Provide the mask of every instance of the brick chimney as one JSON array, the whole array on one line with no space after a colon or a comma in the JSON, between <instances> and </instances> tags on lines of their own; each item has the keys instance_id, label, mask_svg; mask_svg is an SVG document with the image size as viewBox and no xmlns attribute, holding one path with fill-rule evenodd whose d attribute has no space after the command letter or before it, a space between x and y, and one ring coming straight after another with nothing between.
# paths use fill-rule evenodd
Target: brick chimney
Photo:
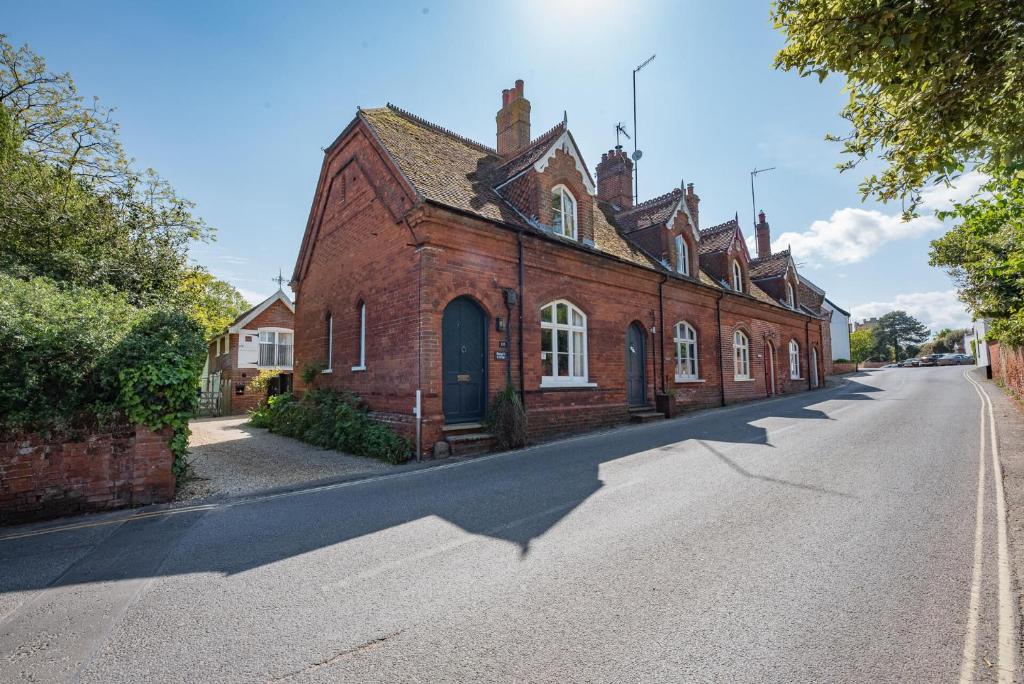
<instances>
[{"instance_id":1,"label":"brick chimney","mask_svg":"<svg viewBox=\"0 0 1024 684\"><path fill-rule=\"evenodd\" d=\"M766 221L765 213L762 209L758 215L758 222L755 226L757 253L757 258L763 258L771 255L770 236L770 232L769 225Z\"/></svg>"},{"instance_id":2,"label":"brick chimney","mask_svg":"<svg viewBox=\"0 0 1024 684\"><path fill-rule=\"evenodd\" d=\"M633 207L633 193L632 182L633 162L619 144L615 149L603 154L601 160L596 167L597 183L597 194L599 199L613 204L623 209Z\"/></svg>"},{"instance_id":3,"label":"brick chimney","mask_svg":"<svg viewBox=\"0 0 1024 684\"><path fill-rule=\"evenodd\" d=\"M700 197L695 194L693 182L686 185L686 203L695 224L695 228L699 229L699 207Z\"/></svg>"},{"instance_id":4,"label":"brick chimney","mask_svg":"<svg viewBox=\"0 0 1024 684\"><path fill-rule=\"evenodd\" d=\"M496 115L497 141L496 149L499 155L504 158L510 157L527 146L530 141L530 103L524 96L524 81L520 79L515 82L514 88L503 90L502 97L503 105Z\"/></svg>"}]
</instances>

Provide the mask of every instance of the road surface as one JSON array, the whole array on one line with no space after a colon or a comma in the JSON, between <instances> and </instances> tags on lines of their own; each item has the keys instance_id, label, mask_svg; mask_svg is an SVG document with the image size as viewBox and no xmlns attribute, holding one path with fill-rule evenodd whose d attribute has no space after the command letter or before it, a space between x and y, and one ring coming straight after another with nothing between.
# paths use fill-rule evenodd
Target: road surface
<instances>
[{"instance_id":1,"label":"road surface","mask_svg":"<svg viewBox=\"0 0 1024 684\"><path fill-rule=\"evenodd\" d=\"M174 681L341 682L541 681L906 682L1014 679L1017 627L991 449L982 400L960 367L880 370L859 376L836 388L591 435L506 454L317 490L135 519L78 518L70 529L6 528L0 548L0 680L104 682Z\"/></svg>"}]
</instances>

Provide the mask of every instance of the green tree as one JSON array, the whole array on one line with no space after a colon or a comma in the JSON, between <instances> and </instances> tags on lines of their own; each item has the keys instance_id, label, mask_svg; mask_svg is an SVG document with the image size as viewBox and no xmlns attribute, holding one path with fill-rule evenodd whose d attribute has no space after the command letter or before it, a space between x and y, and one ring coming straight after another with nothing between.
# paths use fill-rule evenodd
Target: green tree
<instances>
[{"instance_id":1,"label":"green tree","mask_svg":"<svg viewBox=\"0 0 1024 684\"><path fill-rule=\"evenodd\" d=\"M929 331L921 322L900 309L886 314L879 318L878 324L873 330L874 337L877 345L886 350L886 354L891 356L892 360L898 361L907 358L907 349L909 345L916 345L926 340L929 336Z\"/></svg>"},{"instance_id":2,"label":"green tree","mask_svg":"<svg viewBox=\"0 0 1024 684\"><path fill-rule=\"evenodd\" d=\"M178 295L182 308L203 328L207 340L222 331L240 314L251 307L244 298L232 285L216 278L206 271L196 268L180 282Z\"/></svg>"},{"instance_id":3,"label":"green tree","mask_svg":"<svg viewBox=\"0 0 1024 684\"><path fill-rule=\"evenodd\" d=\"M872 329L862 328L850 333L851 360L858 364L872 357L875 352L876 345Z\"/></svg>"}]
</instances>

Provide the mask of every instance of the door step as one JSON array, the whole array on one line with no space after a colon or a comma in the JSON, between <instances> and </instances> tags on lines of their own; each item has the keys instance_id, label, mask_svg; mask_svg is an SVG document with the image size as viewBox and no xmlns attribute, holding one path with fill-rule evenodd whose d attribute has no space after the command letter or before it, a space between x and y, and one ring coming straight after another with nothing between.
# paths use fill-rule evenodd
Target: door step
<instances>
[{"instance_id":1,"label":"door step","mask_svg":"<svg viewBox=\"0 0 1024 684\"><path fill-rule=\"evenodd\" d=\"M635 407L629 409L631 422L636 423L645 423L663 420L665 417L664 413L660 412L649 406L644 407Z\"/></svg>"},{"instance_id":2,"label":"door step","mask_svg":"<svg viewBox=\"0 0 1024 684\"><path fill-rule=\"evenodd\" d=\"M469 432L447 433L445 439L449 445L451 456L473 456L490 452L493 448L495 441L490 433L469 431Z\"/></svg>"}]
</instances>

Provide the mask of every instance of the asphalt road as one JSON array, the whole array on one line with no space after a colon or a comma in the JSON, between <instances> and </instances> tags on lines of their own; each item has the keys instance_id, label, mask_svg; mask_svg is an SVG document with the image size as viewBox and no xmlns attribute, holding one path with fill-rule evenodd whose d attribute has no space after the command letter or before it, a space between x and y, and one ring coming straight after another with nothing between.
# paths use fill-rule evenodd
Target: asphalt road
<instances>
[{"instance_id":1,"label":"asphalt road","mask_svg":"<svg viewBox=\"0 0 1024 684\"><path fill-rule=\"evenodd\" d=\"M1002 563L991 448L981 451L983 404L961 368L875 370L832 389L592 435L442 467L316 490L123 522L82 518L89 526L39 534L27 527L0 531L0 626L0 680L107 682L172 681L525 681L918 682L1015 679L1016 620ZM979 463L985 467L983 500L979 508Z\"/></svg>"}]
</instances>

